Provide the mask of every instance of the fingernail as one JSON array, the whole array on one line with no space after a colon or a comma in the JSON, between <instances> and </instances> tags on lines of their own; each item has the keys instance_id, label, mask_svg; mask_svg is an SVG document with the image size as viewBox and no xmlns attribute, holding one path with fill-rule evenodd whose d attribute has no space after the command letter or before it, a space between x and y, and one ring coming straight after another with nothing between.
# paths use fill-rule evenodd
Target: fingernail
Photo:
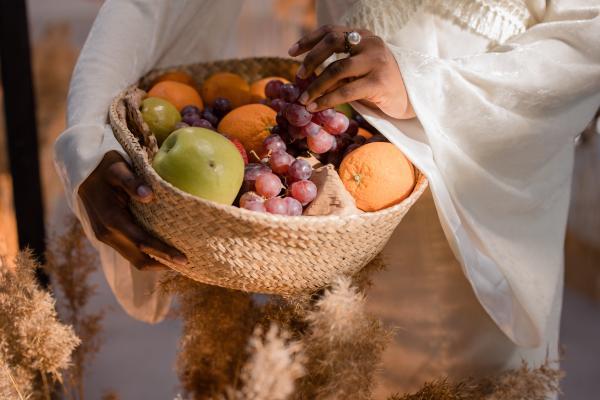
<instances>
[{"instance_id":1,"label":"fingernail","mask_svg":"<svg viewBox=\"0 0 600 400\"><path fill-rule=\"evenodd\" d=\"M138 195L143 198L150 196L152 194L152 190L147 186L145 185L141 185L137 187L137 191L136 189Z\"/></svg>"},{"instance_id":2,"label":"fingernail","mask_svg":"<svg viewBox=\"0 0 600 400\"><path fill-rule=\"evenodd\" d=\"M317 108L317 104L313 102L311 103L307 106L306 107L307 110L311 112L315 111Z\"/></svg>"},{"instance_id":3,"label":"fingernail","mask_svg":"<svg viewBox=\"0 0 600 400\"><path fill-rule=\"evenodd\" d=\"M288 51L289 56L290 55L293 55L298 51L299 47L298 43L296 43L290 47Z\"/></svg>"},{"instance_id":4,"label":"fingernail","mask_svg":"<svg viewBox=\"0 0 600 400\"><path fill-rule=\"evenodd\" d=\"M173 256L173 261L177 263L178 264L184 265L187 264L187 258L183 255L175 255L177 256Z\"/></svg>"},{"instance_id":5,"label":"fingernail","mask_svg":"<svg viewBox=\"0 0 600 400\"><path fill-rule=\"evenodd\" d=\"M300 78L304 78L305 76L306 71L304 65L301 65L297 72L297 74Z\"/></svg>"},{"instance_id":6,"label":"fingernail","mask_svg":"<svg viewBox=\"0 0 600 400\"><path fill-rule=\"evenodd\" d=\"M302 104L306 104L306 103L308 100L309 96L307 92L305 92L300 96L299 101Z\"/></svg>"}]
</instances>

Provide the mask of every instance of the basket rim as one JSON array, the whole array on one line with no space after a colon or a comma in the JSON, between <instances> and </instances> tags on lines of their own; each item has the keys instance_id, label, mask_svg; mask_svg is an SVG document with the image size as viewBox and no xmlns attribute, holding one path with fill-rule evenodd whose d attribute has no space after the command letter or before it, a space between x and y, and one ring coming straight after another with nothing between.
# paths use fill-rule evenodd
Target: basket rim
<instances>
[{"instance_id":1,"label":"basket rim","mask_svg":"<svg viewBox=\"0 0 600 400\"><path fill-rule=\"evenodd\" d=\"M216 59L211 61L183 64L176 64L158 68L154 68L148 71L137 80L136 84L129 86L136 86L143 89L141 85L143 83L148 83L147 77L152 75L178 71L187 66L201 64L227 64L233 61L243 62L247 60L260 61L275 61L286 62L290 64L300 64L299 61L291 58L276 56L259 56L257 57L245 57L221 59Z\"/></svg>"},{"instance_id":2,"label":"basket rim","mask_svg":"<svg viewBox=\"0 0 600 400\"><path fill-rule=\"evenodd\" d=\"M257 222L284 226L291 223L296 226L301 225L329 224L334 223L340 225L356 220L375 219L399 212L412 204L424 191L428 185L427 179L421 171L413 165L416 177L416 181L411 193L399 203L377 211L346 215L300 216L284 216L257 212L229 205L218 203L192 195L176 187L165 180L156 172L148 158L146 151L134 155L128 154L130 158L141 158L144 174L149 174L154 183L160 185L163 190L173 191L184 199L214 210L232 215L242 220L250 220ZM118 112L118 106L124 99L129 90L139 87L139 82L122 91L114 98L109 109L109 119L114 129L120 129L126 135L128 140L140 143L130 130L125 120L124 122ZM177 67L168 67L172 69Z\"/></svg>"}]
</instances>

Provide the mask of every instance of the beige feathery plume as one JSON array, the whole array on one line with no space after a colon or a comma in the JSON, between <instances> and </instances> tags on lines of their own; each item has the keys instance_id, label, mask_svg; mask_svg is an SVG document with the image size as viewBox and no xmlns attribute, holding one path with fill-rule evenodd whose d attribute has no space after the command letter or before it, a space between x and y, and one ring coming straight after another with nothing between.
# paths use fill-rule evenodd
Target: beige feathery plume
<instances>
[{"instance_id":1,"label":"beige feathery plume","mask_svg":"<svg viewBox=\"0 0 600 400\"><path fill-rule=\"evenodd\" d=\"M70 214L56 226L61 227L60 231L55 230L50 233L47 245L48 249L46 255L47 262L45 268L51 277L54 288L63 295L58 297L58 308L61 319L72 326L81 340L81 344L73 354L73 364L65 374L66 378L63 387L64 394L71 398L84 399L84 377L86 369L100 349L101 343L102 322L105 313L104 309L91 313L86 308L91 298L96 292L96 286L90 283L90 277L98 268L99 262L97 253L86 238L80 223L74 215Z\"/></svg>"},{"instance_id":2,"label":"beige feathery plume","mask_svg":"<svg viewBox=\"0 0 600 400\"><path fill-rule=\"evenodd\" d=\"M420 390L412 394L398 395L389 396L388 400L520 400L546 400L550 394L556 394L560 393L559 383L564 374L560 369L552 367L549 361L537 368L529 368L525 363L518 369L507 371L497 375L479 379L467 379L457 382L453 382L443 379L425 383Z\"/></svg>"},{"instance_id":3,"label":"beige feathery plume","mask_svg":"<svg viewBox=\"0 0 600 400\"><path fill-rule=\"evenodd\" d=\"M242 369L241 374L242 388L230 399L241 400L286 400L294 393L296 380L304 375L302 348L300 342L290 340L290 334L281 330L273 323L265 335L261 326L257 327L249 341L248 346L250 355L249 359Z\"/></svg>"},{"instance_id":4,"label":"beige feathery plume","mask_svg":"<svg viewBox=\"0 0 600 400\"><path fill-rule=\"evenodd\" d=\"M178 275L174 275L163 283L163 290L177 294L179 301L179 313L183 321L183 330L180 341L177 368L185 396L191 399L209 399L222 394L231 384L245 360L245 348L256 320L255 310L250 295L246 293L198 283Z\"/></svg>"},{"instance_id":5,"label":"beige feathery plume","mask_svg":"<svg viewBox=\"0 0 600 400\"><path fill-rule=\"evenodd\" d=\"M22 394L33 393L33 398L50 397L50 384L47 379L61 380L61 372L69 366L72 352L80 342L72 328L59 322L56 314L54 300L48 292L39 288L35 279L34 271L38 266L30 251L22 251L16 258L14 271L3 267L4 262L0 261L0 348L0 358L3 362L3 373L16 383L14 389Z\"/></svg>"},{"instance_id":6,"label":"beige feathery plume","mask_svg":"<svg viewBox=\"0 0 600 400\"><path fill-rule=\"evenodd\" d=\"M373 283L372 278L376 273L385 270L387 265L387 261L383 253L379 253L362 269L353 276L352 279L353 284L361 291L365 291L372 287Z\"/></svg>"},{"instance_id":7,"label":"beige feathery plume","mask_svg":"<svg viewBox=\"0 0 600 400\"><path fill-rule=\"evenodd\" d=\"M537 368L530 368L523 362L521 368L504 373L496 380L490 379L488 385L492 387L491 394L483 398L486 400L510 400L524 398L531 400L546 400L549 394L560 394L560 381L564 375L563 371L552 365L548 361Z\"/></svg>"},{"instance_id":8,"label":"beige feathery plume","mask_svg":"<svg viewBox=\"0 0 600 400\"><path fill-rule=\"evenodd\" d=\"M374 384L373 378L380 365L382 353L390 337L390 332L383 328L380 322L365 312L365 297L352 286L350 278L340 277L307 314L306 319L309 325L308 331L302 340L308 360L306 377L300 381L300 389L295 398L300 399L352 399L357 400L370 399Z\"/></svg>"},{"instance_id":9,"label":"beige feathery plume","mask_svg":"<svg viewBox=\"0 0 600 400\"><path fill-rule=\"evenodd\" d=\"M13 399L22 400L31 398L32 394L32 383L35 378L29 372L17 367L11 368L0 356L0 399L13 400Z\"/></svg>"}]
</instances>

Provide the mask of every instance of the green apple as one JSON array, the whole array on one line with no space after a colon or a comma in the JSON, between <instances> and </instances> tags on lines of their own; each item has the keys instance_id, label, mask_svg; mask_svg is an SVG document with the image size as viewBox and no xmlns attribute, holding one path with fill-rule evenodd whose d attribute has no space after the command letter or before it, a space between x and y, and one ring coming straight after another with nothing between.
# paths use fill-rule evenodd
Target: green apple
<instances>
[{"instance_id":1,"label":"green apple","mask_svg":"<svg viewBox=\"0 0 600 400\"><path fill-rule=\"evenodd\" d=\"M242 184L244 176L244 162L237 148L229 139L214 131L205 128L189 127L179 129L170 134L160 148L154 159L152 164L157 173L164 179L179 189L196 196L222 204L232 204L236 197Z\"/></svg>"},{"instance_id":2,"label":"green apple","mask_svg":"<svg viewBox=\"0 0 600 400\"><path fill-rule=\"evenodd\" d=\"M181 116L176 107L166 100L154 97L150 97L143 100L141 108L142 117L148 125L150 130L156 136L159 146L175 128L176 124L181 121Z\"/></svg>"},{"instance_id":3,"label":"green apple","mask_svg":"<svg viewBox=\"0 0 600 400\"><path fill-rule=\"evenodd\" d=\"M347 103L343 103L336 106L335 107L336 111L340 112L344 114L350 119L353 117L354 113L354 111L352 107Z\"/></svg>"}]
</instances>

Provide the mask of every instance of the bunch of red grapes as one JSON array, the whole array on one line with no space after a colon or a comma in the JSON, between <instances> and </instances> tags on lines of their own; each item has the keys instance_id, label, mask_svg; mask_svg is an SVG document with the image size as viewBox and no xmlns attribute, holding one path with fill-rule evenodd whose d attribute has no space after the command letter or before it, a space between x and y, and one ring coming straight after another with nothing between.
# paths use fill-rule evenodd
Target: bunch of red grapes
<instances>
[{"instance_id":1,"label":"bunch of red grapes","mask_svg":"<svg viewBox=\"0 0 600 400\"><path fill-rule=\"evenodd\" d=\"M344 114L332 108L312 113L297 101L300 95L317 76L306 79L296 77L295 84L274 80L267 83L265 90L267 99L263 102L277 111L276 124L271 130L271 134L264 140L260 162L247 164L245 172L244 183L239 201L240 207L251 210L283 215L297 216L302 214L303 208L313 201L317 194L317 187L310 179L312 172L312 167L306 159L297 157L314 155L321 163L330 163L338 167L345 155L367 142L385 140L382 135L376 135L368 140L364 136L357 135L359 126L369 126L358 114L356 119L350 119Z\"/></svg>"},{"instance_id":2,"label":"bunch of red grapes","mask_svg":"<svg viewBox=\"0 0 600 400\"><path fill-rule=\"evenodd\" d=\"M250 210L282 215L295 216L302 215L304 207L314 200L317 194L317 186L309 180L312 174L312 168L307 160L300 158L296 159L286 151L285 143L276 135L271 135L265 139L263 146L268 152L265 163L251 163L246 166L242 194L239 201L240 207Z\"/></svg>"},{"instance_id":3,"label":"bunch of red grapes","mask_svg":"<svg viewBox=\"0 0 600 400\"><path fill-rule=\"evenodd\" d=\"M313 74L310 78L302 79L296 77L295 84L285 83L278 80L273 80L268 83L265 88L268 103L277 113L277 125L272 129L272 133L279 135L288 147L288 152L295 156L309 152L324 164L333 164L337 169L345 155L367 142L387 140L381 135L375 135L370 139L357 135L359 127L364 127L370 131L374 129L358 114L354 118L350 119L343 113L331 108L314 113L309 112L302 104L298 103L299 96L317 76Z\"/></svg>"}]
</instances>

